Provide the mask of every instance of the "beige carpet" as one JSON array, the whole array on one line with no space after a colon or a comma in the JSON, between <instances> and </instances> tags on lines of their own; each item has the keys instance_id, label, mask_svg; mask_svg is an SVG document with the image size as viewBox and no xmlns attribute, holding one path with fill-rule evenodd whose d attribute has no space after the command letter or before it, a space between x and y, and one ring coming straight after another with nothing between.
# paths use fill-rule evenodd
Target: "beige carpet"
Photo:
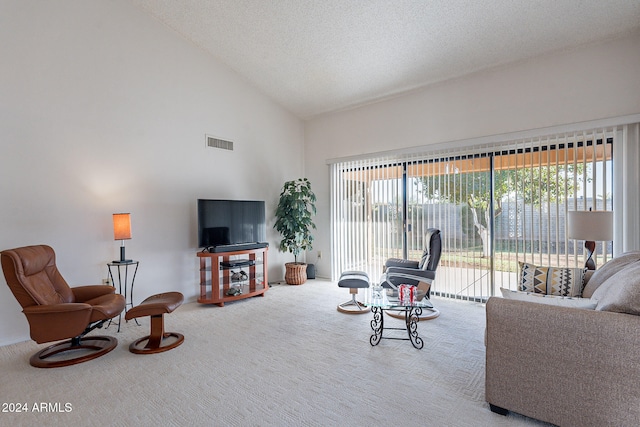
<instances>
[{"instance_id":1,"label":"beige carpet","mask_svg":"<svg viewBox=\"0 0 640 427\"><path fill-rule=\"evenodd\" d=\"M545 425L513 413L506 417L491 413L484 401L484 305L433 298L441 313L438 319L419 323L418 330L425 343L423 350L417 350L407 341L383 340L374 348L369 343L371 315L350 315L337 312L336 305L350 298L347 291L327 281L311 280L301 286L275 286L263 296L228 304L224 308L187 303L165 318L166 330L184 333L186 342L174 350L154 355L135 355L128 352L128 344L149 331L148 319L142 319L142 327L130 321L119 334L113 326L105 332L118 338L120 346L106 356L83 364L57 369L36 369L27 364L30 355L43 346L25 342L0 348L0 394L2 403L27 403L28 413L0 413L0 425L153 426L375 426L379 425L486 426ZM51 413L32 412L33 406L42 403L62 410ZM402 326L402 321L386 317L385 322ZM66 404L70 404L70 411L64 412Z\"/></svg>"}]
</instances>

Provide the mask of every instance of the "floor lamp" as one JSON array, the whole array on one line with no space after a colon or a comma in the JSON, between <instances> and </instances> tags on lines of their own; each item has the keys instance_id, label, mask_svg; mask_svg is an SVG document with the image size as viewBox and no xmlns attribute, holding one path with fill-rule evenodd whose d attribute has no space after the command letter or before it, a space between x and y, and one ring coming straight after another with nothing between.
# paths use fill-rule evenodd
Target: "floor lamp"
<instances>
[{"instance_id":1,"label":"floor lamp","mask_svg":"<svg viewBox=\"0 0 640 427\"><path fill-rule=\"evenodd\" d=\"M592 257L595 251L596 245L595 241L603 241L607 242L613 240L613 211L590 211L569 211L567 218L567 235L569 239L581 240L585 241L585 249L587 256L585 267L590 270L595 270L596 266L595 262Z\"/></svg>"}]
</instances>

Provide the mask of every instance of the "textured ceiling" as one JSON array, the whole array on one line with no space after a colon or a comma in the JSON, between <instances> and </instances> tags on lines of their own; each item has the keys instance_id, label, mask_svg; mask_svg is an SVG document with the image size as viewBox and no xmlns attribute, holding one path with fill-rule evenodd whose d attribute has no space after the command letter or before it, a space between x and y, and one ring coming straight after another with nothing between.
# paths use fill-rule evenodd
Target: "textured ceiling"
<instances>
[{"instance_id":1,"label":"textured ceiling","mask_svg":"<svg viewBox=\"0 0 640 427\"><path fill-rule=\"evenodd\" d=\"M640 0L306 0L130 0L160 21L228 66L291 112L304 119L328 112L360 105L470 73L550 52L616 36L640 29Z\"/></svg>"}]
</instances>

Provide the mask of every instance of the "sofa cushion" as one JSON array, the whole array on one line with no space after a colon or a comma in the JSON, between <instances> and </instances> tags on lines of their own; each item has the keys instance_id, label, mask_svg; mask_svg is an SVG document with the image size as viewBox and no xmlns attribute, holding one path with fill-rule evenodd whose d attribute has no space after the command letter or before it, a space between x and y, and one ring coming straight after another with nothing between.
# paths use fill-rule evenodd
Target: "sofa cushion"
<instances>
[{"instance_id":1,"label":"sofa cushion","mask_svg":"<svg viewBox=\"0 0 640 427\"><path fill-rule=\"evenodd\" d=\"M582 296L588 298L592 297L595 291L609 278L618 272L623 268L628 265L635 262L640 261L640 251L625 252L619 256L612 259L593 272L592 275L586 283L584 287Z\"/></svg>"},{"instance_id":2,"label":"sofa cushion","mask_svg":"<svg viewBox=\"0 0 640 427\"><path fill-rule=\"evenodd\" d=\"M585 272L585 268L543 267L528 263L520 262L520 275L519 279L518 290L525 292L548 295L576 297L580 297L583 289L583 280Z\"/></svg>"},{"instance_id":3,"label":"sofa cushion","mask_svg":"<svg viewBox=\"0 0 640 427\"><path fill-rule=\"evenodd\" d=\"M592 299L597 301L596 310L616 312L640 315L640 261L635 262L627 265L611 276L600 285L593 293Z\"/></svg>"},{"instance_id":4,"label":"sofa cushion","mask_svg":"<svg viewBox=\"0 0 640 427\"><path fill-rule=\"evenodd\" d=\"M578 298L558 296L548 295L536 293L530 293L511 290L504 288L500 288L503 297L507 299L512 299L550 305L577 308L590 309L592 310L596 308L597 301L584 298Z\"/></svg>"}]
</instances>

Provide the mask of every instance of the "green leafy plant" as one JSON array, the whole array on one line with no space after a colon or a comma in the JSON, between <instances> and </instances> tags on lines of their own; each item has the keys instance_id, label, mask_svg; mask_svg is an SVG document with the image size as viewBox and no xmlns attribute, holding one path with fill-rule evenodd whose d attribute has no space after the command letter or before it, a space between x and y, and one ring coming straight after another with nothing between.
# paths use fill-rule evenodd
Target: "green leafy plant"
<instances>
[{"instance_id":1,"label":"green leafy plant","mask_svg":"<svg viewBox=\"0 0 640 427\"><path fill-rule=\"evenodd\" d=\"M284 184L276 211L276 221L273 227L283 236L279 246L280 251L293 253L296 265L298 256L302 251L312 249L313 237L310 230L317 229L311 218L316 214L316 209L315 205L316 197L312 191L310 181L306 178L300 178L293 181L288 181Z\"/></svg>"}]
</instances>

